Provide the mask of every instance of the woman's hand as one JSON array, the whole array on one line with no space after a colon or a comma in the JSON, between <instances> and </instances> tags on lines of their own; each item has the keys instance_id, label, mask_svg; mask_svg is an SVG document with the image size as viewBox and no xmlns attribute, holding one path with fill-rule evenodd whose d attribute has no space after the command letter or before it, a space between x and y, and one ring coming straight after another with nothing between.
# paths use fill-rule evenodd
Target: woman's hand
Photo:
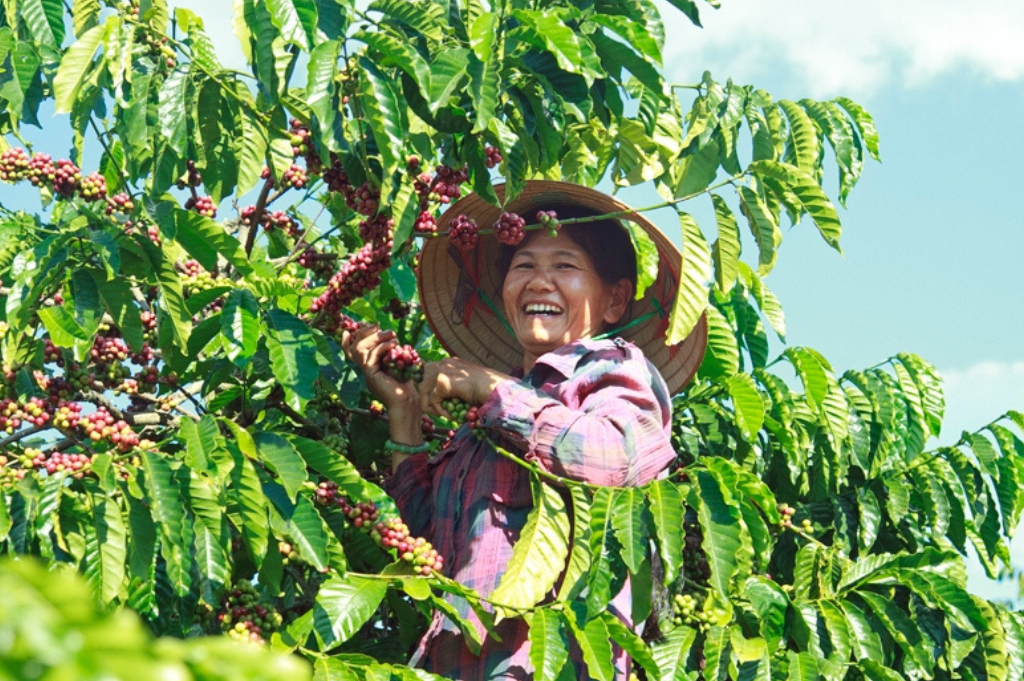
<instances>
[{"instance_id":1,"label":"woman's hand","mask_svg":"<svg viewBox=\"0 0 1024 681\"><path fill-rule=\"evenodd\" d=\"M426 363L424 371L424 378L419 387L420 402L423 412L452 417L442 406L442 401L451 397L457 397L472 405L479 405L486 401L495 388L504 380L513 380L509 375L457 358L450 358L437 362Z\"/></svg>"},{"instance_id":2,"label":"woman's hand","mask_svg":"<svg viewBox=\"0 0 1024 681\"><path fill-rule=\"evenodd\" d=\"M375 324L361 328L354 332L343 331L341 346L346 355L364 374L368 388L389 410L407 408L414 405L418 406L419 400L416 389L412 382L401 382L392 377L381 368L382 361L390 350L398 345L395 332L381 330Z\"/></svg>"}]
</instances>

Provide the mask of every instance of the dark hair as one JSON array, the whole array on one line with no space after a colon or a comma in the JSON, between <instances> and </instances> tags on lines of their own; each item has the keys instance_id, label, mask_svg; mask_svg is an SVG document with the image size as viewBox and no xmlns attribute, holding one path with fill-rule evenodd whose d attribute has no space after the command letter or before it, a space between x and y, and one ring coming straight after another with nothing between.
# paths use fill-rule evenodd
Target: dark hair
<instances>
[{"instance_id":1,"label":"dark hair","mask_svg":"<svg viewBox=\"0 0 1024 681\"><path fill-rule=\"evenodd\" d=\"M636 257L630 237L625 228L615 218L590 222L563 224L560 229L590 257L600 278L607 284L616 284L623 279L627 279L635 291L637 282L636 271ZM518 246L501 245L499 249L498 264L501 282L505 279L516 251L540 235L547 236L547 231L540 229L527 232L526 237ZM560 220L593 217L601 213L576 205L551 205L544 210L554 210ZM534 222L534 215L525 215L527 222Z\"/></svg>"}]
</instances>

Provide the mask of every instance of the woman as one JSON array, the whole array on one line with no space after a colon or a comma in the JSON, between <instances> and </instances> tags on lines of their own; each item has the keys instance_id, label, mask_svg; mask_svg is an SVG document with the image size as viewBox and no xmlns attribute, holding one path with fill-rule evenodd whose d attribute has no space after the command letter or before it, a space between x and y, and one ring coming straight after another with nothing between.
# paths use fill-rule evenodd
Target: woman
<instances>
[{"instance_id":1,"label":"woman","mask_svg":"<svg viewBox=\"0 0 1024 681\"><path fill-rule=\"evenodd\" d=\"M700 361L707 333L702 320L689 339L671 349L664 345L665 311L670 305L678 279L671 268L681 260L673 247L650 223L635 215L629 217L658 245L661 264L658 278L641 300L633 302L637 267L630 236L615 219L565 225L552 237L546 230L532 231L515 247L499 246L493 237L482 237L475 248L465 253L434 238L423 247L419 277L421 299L432 328L452 358L427 365L422 384L399 383L378 369L383 355L397 343L393 333L369 327L344 337L343 349L363 369L369 387L388 408L394 472L387 485L413 535L426 536L444 557L446 574L486 596L496 588L532 506L529 476L523 467L495 452L492 439L557 475L599 485L641 485L655 478L675 457L670 441L671 394L689 380ZM532 678L527 625L522 619L503 620L498 626L499 641L488 637L479 656L469 651L457 626L438 613L418 648L414 662L439 675L462 680ZM555 209L560 219L625 212L629 209L601 193L573 184L533 181L504 209L532 220L538 209ZM421 414L446 414L442 402L453 396L479 407L478 425L489 433L484 441L462 426L446 449L430 459L422 450ZM473 195L453 205L442 221L463 214L485 227L495 223L500 211ZM629 623L629 594L625 588L608 607ZM626 655L616 652L617 677L628 676ZM464 618L480 625L466 603L452 599ZM579 679L583 668L578 655L572 655ZM658 366L649 362L638 345L650 351ZM668 385L658 368L668 370Z\"/></svg>"}]
</instances>

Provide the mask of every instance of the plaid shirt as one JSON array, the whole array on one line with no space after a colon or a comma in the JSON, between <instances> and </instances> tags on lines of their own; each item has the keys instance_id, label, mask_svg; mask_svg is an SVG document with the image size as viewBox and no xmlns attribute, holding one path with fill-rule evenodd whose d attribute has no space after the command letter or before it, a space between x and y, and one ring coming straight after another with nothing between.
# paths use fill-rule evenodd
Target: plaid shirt
<instances>
[{"instance_id":1,"label":"plaid shirt","mask_svg":"<svg viewBox=\"0 0 1024 681\"><path fill-rule=\"evenodd\" d=\"M522 380L502 382L480 409L480 425L497 431L525 457L557 475L599 485L636 487L652 480L676 457L670 442L671 400L663 380L633 344L620 340L580 340L540 357L532 371ZM463 425L448 447L432 458L420 453L405 460L384 486L398 504L413 536L425 536L445 559L445 574L487 596L497 587L533 504L528 470L500 455ZM457 626L437 611L413 658L413 663L446 678L467 681L534 678L529 659L528 625L520 618L501 621L497 628L502 642L487 637L479 657L469 651ZM629 625L630 600L628 583L609 608ZM485 630L462 598L445 595L451 604L486 637ZM628 678L628 658L616 647L617 678ZM583 668L578 649L570 651L579 679Z\"/></svg>"}]
</instances>

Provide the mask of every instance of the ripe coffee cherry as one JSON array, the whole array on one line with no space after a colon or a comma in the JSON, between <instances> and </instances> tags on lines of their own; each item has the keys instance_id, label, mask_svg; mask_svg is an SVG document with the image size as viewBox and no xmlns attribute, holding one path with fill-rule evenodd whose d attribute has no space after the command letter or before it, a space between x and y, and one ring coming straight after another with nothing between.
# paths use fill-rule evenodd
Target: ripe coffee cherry
<instances>
[{"instance_id":1,"label":"ripe coffee cherry","mask_svg":"<svg viewBox=\"0 0 1024 681\"><path fill-rule=\"evenodd\" d=\"M553 237L556 231L561 227L556 211L552 210L545 211L541 209L536 216L537 222L548 228Z\"/></svg>"},{"instance_id":2,"label":"ripe coffee cherry","mask_svg":"<svg viewBox=\"0 0 1024 681\"><path fill-rule=\"evenodd\" d=\"M105 177L96 171L81 179L79 186L79 194L83 200L90 201L102 200L106 198L107 192L107 187Z\"/></svg>"},{"instance_id":3,"label":"ripe coffee cherry","mask_svg":"<svg viewBox=\"0 0 1024 681\"><path fill-rule=\"evenodd\" d=\"M378 418L382 417L385 413L385 408L383 404L376 400L374 400L369 403L368 408L370 415Z\"/></svg>"},{"instance_id":4,"label":"ripe coffee cherry","mask_svg":"<svg viewBox=\"0 0 1024 681\"><path fill-rule=\"evenodd\" d=\"M297 263L302 267L312 271L316 276L323 277L329 276L333 270L334 264L337 258L337 254L331 253L323 253L317 252L314 248L309 247L297 258Z\"/></svg>"},{"instance_id":5,"label":"ripe coffee cherry","mask_svg":"<svg viewBox=\"0 0 1024 681\"><path fill-rule=\"evenodd\" d=\"M391 376L402 383L411 380L418 381L422 380L424 365L416 350L410 345L394 346L382 360L382 369Z\"/></svg>"},{"instance_id":6,"label":"ripe coffee cherry","mask_svg":"<svg viewBox=\"0 0 1024 681\"><path fill-rule=\"evenodd\" d=\"M0 154L0 180L11 183L15 183L29 176L29 158L27 153L23 148L17 147L13 147Z\"/></svg>"},{"instance_id":7,"label":"ripe coffee cherry","mask_svg":"<svg viewBox=\"0 0 1024 681\"><path fill-rule=\"evenodd\" d=\"M407 168L412 171L414 171L418 169L420 165L420 158L415 155L409 155L406 160Z\"/></svg>"},{"instance_id":8,"label":"ripe coffee cherry","mask_svg":"<svg viewBox=\"0 0 1024 681\"><path fill-rule=\"evenodd\" d=\"M448 239L461 251L466 252L473 249L476 245L478 241L478 226L475 221L461 214L449 222Z\"/></svg>"},{"instance_id":9,"label":"ripe coffee cherry","mask_svg":"<svg viewBox=\"0 0 1024 681\"><path fill-rule=\"evenodd\" d=\"M380 191L368 181L361 186L353 191L348 184L348 191L345 192L346 204L348 207L356 212L366 216L372 216L376 214L379 208Z\"/></svg>"},{"instance_id":10,"label":"ripe coffee cherry","mask_svg":"<svg viewBox=\"0 0 1024 681\"><path fill-rule=\"evenodd\" d=\"M346 498L338 496L337 505L355 527L361 529L365 532L370 532L373 527L373 523L378 520L380 514L375 504L371 501L363 501L353 504Z\"/></svg>"},{"instance_id":11,"label":"ripe coffee cherry","mask_svg":"<svg viewBox=\"0 0 1024 681\"><path fill-rule=\"evenodd\" d=\"M488 145L484 148L485 154L485 164L488 169L492 169L500 164L503 159L498 149L492 146Z\"/></svg>"},{"instance_id":12,"label":"ripe coffee cherry","mask_svg":"<svg viewBox=\"0 0 1024 681\"><path fill-rule=\"evenodd\" d=\"M512 246L515 246L522 242L525 236L525 220L516 213L503 212L493 226L494 233L499 242Z\"/></svg>"},{"instance_id":13,"label":"ripe coffee cherry","mask_svg":"<svg viewBox=\"0 0 1024 681\"><path fill-rule=\"evenodd\" d=\"M394 549L398 556L404 561L412 564L415 572L424 576L428 576L443 569L443 558L430 543L425 541L422 537L411 538L408 527L398 517L390 517L374 524L370 535L378 545L390 549Z\"/></svg>"},{"instance_id":14,"label":"ripe coffee cherry","mask_svg":"<svg viewBox=\"0 0 1024 681\"><path fill-rule=\"evenodd\" d=\"M68 199L72 197L77 189L82 178L79 168L69 160L65 159L61 159L56 166L53 182L53 187L54 193L63 198Z\"/></svg>"},{"instance_id":15,"label":"ripe coffee cherry","mask_svg":"<svg viewBox=\"0 0 1024 681\"><path fill-rule=\"evenodd\" d=\"M28 180L35 186L49 185L53 183L56 177L56 168L50 155L42 153L35 153L29 162L28 171Z\"/></svg>"},{"instance_id":16,"label":"ripe coffee cherry","mask_svg":"<svg viewBox=\"0 0 1024 681\"><path fill-rule=\"evenodd\" d=\"M405 319L411 311L411 305L397 298L392 298L383 309L395 319Z\"/></svg>"},{"instance_id":17,"label":"ripe coffee cherry","mask_svg":"<svg viewBox=\"0 0 1024 681\"><path fill-rule=\"evenodd\" d=\"M295 238L299 236L302 230L298 221L294 219L284 211L277 210L272 212L264 212L260 219L260 221L265 231L269 232L275 229L281 229L290 237Z\"/></svg>"},{"instance_id":18,"label":"ripe coffee cherry","mask_svg":"<svg viewBox=\"0 0 1024 681\"><path fill-rule=\"evenodd\" d=\"M414 225L415 234L432 234L436 233L438 228L436 220L432 212L428 210L424 210L419 215Z\"/></svg>"},{"instance_id":19,"label":"ripe coffee cherry","mask_svg":"<svg viewBox=\"0 0 1024 681\"><path fill-rule=\"evenodd\" d=\"M292 164L289 168L284 171L282 178L284 184L289 185L295 189L300 189L304 187L309 179L306 170L297 164Z\"/></svg>"},{"instance_id":20,"label":"ripe coffee cherry","mask_svg":"<svg viewBox=\"0 0 1024 681\"><path fill-rule=\"evenodd\" d=\"M216 208L210 196L193 196L188 199L184 206L186 210L193 210L199 214L211 218L216 217Z\"/></svg>"},{"instance_id":21,"label":"ripe coffee cherry","mask_svg":"<svg viewBox=\"0 0 1024 681\"><path fill-rule=\"evenodd\" d=\"M394 221L381 213L359 223L359 233L364 242L368 242L376 240L382 240L391 238L393 231Z\"/></svg>"},{"instance_id":22,"label":"ripe coffee cherry","mask_svg":"<svg viewBox=\"0 0 1024 681\"><path fill-rule=\"evenodd\" d=\"M134 204L129 194L122 192L113 196L107 206L105 214L110 215L115 212L127 215L131 213L134 209Z\"/></svg>"},{"instance_id":23,"label":"ripe coffee cherry","mask_svg":"<svg viewBox=\"0 0 1024 681\"><path fill-rule=\"evenodd\" d=\"M460 185L468 181L468 174L465 168L459 169L453 169L446 165L438 165L436 169L436 174L429 184L431 189L429 197L436 202L447 204L461 195Z\"/></svg>"}]
</instances>

